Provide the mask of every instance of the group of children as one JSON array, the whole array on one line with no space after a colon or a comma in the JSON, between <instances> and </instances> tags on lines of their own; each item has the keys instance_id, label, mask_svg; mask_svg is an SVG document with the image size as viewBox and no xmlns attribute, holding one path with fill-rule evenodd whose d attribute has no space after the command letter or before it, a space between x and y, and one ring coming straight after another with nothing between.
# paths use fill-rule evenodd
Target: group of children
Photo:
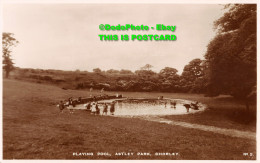
<instances>
[{"instance_id":1,"label":"group of children","mask_svg":"<svg viewBox=\"0 0 260 163\"><path fill-rule=\"evenodd\" d=\"M101 110L101 106L103 108L102 111L102 115L107 115L109 109L111 115L114 115L115 109L115 102L114 100L111 104L103 103L94 102L90 102L84 105L84 106L87 111L91 111L91 114L100 115ZM76 102L71 98L70 97L66 103L65 104L62 100L58 105L59 109L60 109L60 113L63 113L63 111L65 108L69 109L70 114L71 113L75 113L73 112L75 105L76 107Z\"/></svg>"},{"instance_id":2,"label":"group of children","mask_svg":"<svg viewBox=\"0 0 260 163\"><path fill-rule=\"evenodd\" d=\"M84 105L87 111L91 111L91 114L98 115L103 115L105 114L106 116L108 112L108 108L109 108L110 114L113 115L114 115L115 109L115 104L114 100L111 104L94 102L92 104L91 102L87 104ZM101 113L101 107L102 109L102 114Z\"/></svg>"},{"instance_id":3,"label":"group of children","mask_svg":"<svg viewBox=\"0 0 260 163\"><path fill-rule=\"evenodd\" d=\"M63 113L63 111L65 108L69 109L70 113L73 113L73 109L76 105L76 102L71 98L69 98L67 102L67 103L62 102L64 101L60 101L59 105L58 103L59 110L60 108L60 113Z\"/></svg>"},{"instance_id":4,"label":"group of children","mask_svg":"<svg viewBox=\"0 0 260 163\"><path fill-rule=\"evenodd\" d=\"M195 110L199 110L199 105L198 107L199 102L197 100L196 103L186 104L183 105L186 109L188 113L190 108L191 108Z\"/></svg>"},{"instance_id":5,"label":"group of children","mask_svg":"<svg viewBox=\"0 0 260 163\"><path fill-rule=\"evenodd\" d=\"M114 115L115 109L115 103L117 102L113 101L112 103L99 103L95 100L93 100L97 102L90 102L84 105L84 106L86 110L91 112L91 114L97 115L107 115L109 109L110 115ZM71 113L75 113L73 112L75 105L76 107L77 99L76 101L71 98L70 97L66 103L65 103L62 101L61 100L58 106L60 110L60 113L63 113L63 111L65 108L69 109L70 114ZM187 104L182 105L186 108L187 112L189 112L190 108L194 109L195 110L199 110L198 106L198 102L195 103ZM170 101L170 105L175 109L177 104L176 101ZM166 109L168 101L166 101L164 103ZM136 101L132 100L130 101L127 102L133 103ZM121 108L122 106L120 107L120 103L121 105L123 104L119 102L119 108ZM82 99L80 98L77 100L79 101ZM161 99L164 97L160 97ZM102 114L101 113L102 110Z\"/></svg>"}]
</instances>

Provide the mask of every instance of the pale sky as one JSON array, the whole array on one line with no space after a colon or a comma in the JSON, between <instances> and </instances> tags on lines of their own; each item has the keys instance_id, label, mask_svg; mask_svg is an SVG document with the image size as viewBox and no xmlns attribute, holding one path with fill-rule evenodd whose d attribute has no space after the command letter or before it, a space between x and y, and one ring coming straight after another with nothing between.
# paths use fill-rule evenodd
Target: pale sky
<instances>
[{"instance_id":1,"label":"pale sky","mask_svg":"<svg viewBox=\"0 0 260 163\"><path fill-rule=\"evenodd\" d=\"M16 39L21 43L14 50L12 55L16 66L24 68L58 69L63 70L83 70L91 71L97 67L103 70L114 69L128 69L134 71L147 64L152 64L153 70L157 72L165 67L172 67L177 69L181 73L185 65L193 59L198 58L203 59L208 44L215 34L213 30L213 22L223 15L222 5L212 4L203 5L201 4L140 4L5 4L3 7L3 31L14 33ZM98 34L115 34L119 35L124 34L173 34L177 36L176 41L108 41L100 41ZM111 31L105 32L99 30L99 24L123 25L128 24L154 26L160 24L176 26L176 32L151 30L147 31Z\"/></svg>"}]
</instances>

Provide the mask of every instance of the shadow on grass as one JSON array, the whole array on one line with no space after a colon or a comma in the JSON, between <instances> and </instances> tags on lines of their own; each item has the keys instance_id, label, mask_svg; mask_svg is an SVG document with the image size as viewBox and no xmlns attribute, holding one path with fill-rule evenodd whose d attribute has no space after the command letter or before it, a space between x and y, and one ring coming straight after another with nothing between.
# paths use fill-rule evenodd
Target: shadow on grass
<instances>
[{"instance_id":1,"label":"shadow on grass","mask_svg":"<svg viewBox=\"0 0 260 163\"><path fill-rule=\"evenodd\" d=\"M249 125L252 124L256 124L256 112L251 111L249 112L244 110L240 110L236 111L238 110L233 111L235 110L231 111L227 113L226 114L227 118L231 121L235 122L239 124Z\"/></svg>"},{"instance_id":2,"label":"shadow on grass","mask_svg":"<svg viewBox=\"0 0 260 163\"><path fill-rule=\"evenodd\" d=\"M213 108L209 108L202 112L194 114L178 115L166 116L165 118L176 121L189 122L187 123L199 124L218 127L222 128L235 129L245 131L251 131L255 132L256 130L256 113L252 111L250 112L246 112L245 110L232 108L233 109L227 109L217 108L219 109Z\"/></svg>"}]
</instances>

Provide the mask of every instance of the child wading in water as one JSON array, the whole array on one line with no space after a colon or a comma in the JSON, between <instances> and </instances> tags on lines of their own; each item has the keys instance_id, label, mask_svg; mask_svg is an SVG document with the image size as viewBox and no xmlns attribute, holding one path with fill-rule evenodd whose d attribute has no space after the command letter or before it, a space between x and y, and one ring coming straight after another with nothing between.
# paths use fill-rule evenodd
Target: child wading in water
<instances>
[{"instance_id":1,"label":"child wading in water","mask_svg":"<svg viewBox=\"0 0 260 163\"><path fill-rule=\"evenodd\" d=\"M91 109L91 114L96 114L96 106L95 105L97 104L93 103Z\"/></svg>"},{"instance_id":2,"label":"child wading in water","mask_svg":"<svg viewBox=\"0 0 260 163\"><path fill-rule=\"evenodd\" d=\"M98 103L96 103L96 115L99 115L100 114L100 110L98 106Z\"/></svg>"},{"instance_id":3,"label":"child wading in water","mask_svg":"<svg viewBox=\"0 0 260 163\"><path fill-rule=\"evenodd\" d=\"M111 115L114 115L115 109L115 102L113 101L111 105L110 110Z\"/></svg>"},{"instance_id":4,"label":"child wading in water","mask_svg":"<svg viewBox=\"0 0 260 163\"><path fill-rule=\"evenodd\" d=\"M69 98L69 101L68 108L71 114L72 112L73 114L73 108L75 107L75 103L73 102L72 98Z\"/></svg>"},{"instance_id":5,"label":"child wading in water","mask_svg":"<svg viewBox=\"0 0 260 163\"><path fill-rule=\"evenodd\" d=\"M105 103L103 111L103 114L102 115L106 114L107 116L108 108L108 107L106 103Z\"/></svg>"},{"instance_id":6,"label":"child wading in water","mask_svg":"<svg viewBox=\"0 0 260 163\"><path fill-rule=\"evenodd\" d=\"M171 104L174 108L175 110L176 108L176 101L172 101L174 102L171 102Z\"/></svg>"},{"instance_id":7,"label":"child wading in water","mask_svg":"<svg viewBox=\"0 0 260 163\"><path fill-rule=\"evenodd\" d=\"M184 105L187 111L188 113L190 108L191 108L190 104L184 104L183 107Z\"/></svg>"},{"instance_id":8,"label":"child wading in water","mask_svg":"<svg viewBox=\"0 0 260 163\"><path fill-rule=\"evenodd\" d=\"M86 110L91 110L91 103L88 103L86 107L88 109Z\"/></svg>"},{"instance_id":9,"label":"child wading in water","mask_svg":"<svg viewBox=\"0 0 260 163\"><path fill-rule=\"evenodd\" d=\"M63 111L65 107L63 101L60 101L59 105L60 113L63 113Z\"/></svg>"}]
</instances>

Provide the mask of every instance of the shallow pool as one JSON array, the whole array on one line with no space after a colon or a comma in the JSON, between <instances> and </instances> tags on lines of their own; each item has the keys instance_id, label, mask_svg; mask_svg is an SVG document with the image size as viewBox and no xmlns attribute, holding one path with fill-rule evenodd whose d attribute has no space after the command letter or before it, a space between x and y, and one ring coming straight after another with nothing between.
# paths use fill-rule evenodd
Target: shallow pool
<instances>
[{"instance_id":1,"label":"shallow pool","mask_svg":"<svg viewBox=\"0 0 260 163\"><path fill-rule=\"evenodd\" d=\"M110 110L110 106L113 101L115 101L115 111L114 115L117 116L134 116L153 115L172 115L187 114L196 113L205 110L206 106L206 105L199 103L197 104L198 108L197 109L199 110L194 110L197 108L190 108L188 113L184 104L188 104L195 103L195 101L184 100L180 99L165 99L161 100L153 99L143 99L139 98L141 99L135 99L111 100L106 100L98 101L98 105L100 109L100 114L104 113L103 112L103 109L104 103L108 103L108 111L107 115L111 115ZM86 109L85 104L80 104L82 105L78 105L73 109ZM175 107L174 108L174 103L176 103Z\"/></svg>"}]
</instances>

